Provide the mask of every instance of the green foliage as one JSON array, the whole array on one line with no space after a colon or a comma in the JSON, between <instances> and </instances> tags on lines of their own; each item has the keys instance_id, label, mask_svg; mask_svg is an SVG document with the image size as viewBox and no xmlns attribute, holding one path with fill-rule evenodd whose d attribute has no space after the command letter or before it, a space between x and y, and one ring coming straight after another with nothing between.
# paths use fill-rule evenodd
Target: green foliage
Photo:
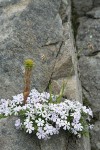
<instances>
[{"instance_id":1,"label":"green foliage","mask_svg":"<svg viewBox=\"0 0 100 150\"><path fill-rule=\"evenodd\" d=\"M49 86L49 90L50 96L49 103L52 103L53 102L52 95L52 87L50 83Z\"/></svg>"},{"instance_id":2,"label":"green foliage","mask_svg":"<svg viewBox=\"0 0 100 150\"><path fill-rule=\"evenodd\" d=\"M56 101L53 101L52 95L53 95L52 90L52 86L53 85L49 84L49 90L50 96L49 103L60 103L63 97L64 92L65 88L65 83L63 82L60 92L56 97Z\"/></svg>"},{"instance_id":3,"label":"green foliage","mask_svg":"<svg viewBox=\"0 0 100 150\"><path fill-rule=\"evenodd\" d=\"M0 114L0 119L5 118L7 117L2 114Z\"/></svg>"},{"instance_id":4,"label":"green foliage","mask_svg":"<svg viewBox=\"0 0 100 150\"><path fill-rule=\"evenodd\" d=\"M58 104L59 103L60 103L63 97L65 87L65 83L63 82L60 92L56 100Z\"/></svg>"}]
</instances>

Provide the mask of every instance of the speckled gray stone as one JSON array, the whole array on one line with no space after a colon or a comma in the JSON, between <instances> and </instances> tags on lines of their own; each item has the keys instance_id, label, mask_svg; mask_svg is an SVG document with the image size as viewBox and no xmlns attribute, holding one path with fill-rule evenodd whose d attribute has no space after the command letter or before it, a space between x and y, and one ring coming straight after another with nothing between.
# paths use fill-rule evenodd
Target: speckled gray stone
<instances>
[{"instance_id":1,"label":"speckled gray stone","mask_svg":"<svg viewBox=\"0 0 100 150\"><path fill-rule=\"evenodd\" d=\"M55 135L51 137L52 138L46 141L37 139L38 138L34 135L25 134L23 131L16 130L14 126L14 123L16 119L17 118L9 118L0 120L0 150L21 150L19 149L26 150L45 150L90 150L90 146L89 143L88 138L83 139L85 138L78 139L73 136L69 136L69 134L64 131L61 131L59 135Z\"/></svg>"},{"instance_id":2,"label":"speckled gray stone","mask_svg":"<svg viewBox=\"0 0 100 150\"><path fill-rule=\"evenodd\" d=\"M74 42L71 25L71 6L70 1L64 0L4 0L0 0L0 65L0 98L9 98L13 95L23 92L23 72L24 70L23 65L23 61L27 58L33 58L36 64L33 71L31 88L35 88L34 87L40 91L47 89L49 82L56 80L56 82L63 81L63 79L69 80L70 86L68 86L70 92L66 93L66 97L68 96L82 102L81 95L81 88L78 76L77 61L75 51ZM14 122L15 118L8 118L0 120L0 150L47 150L90 150L90 142L85 138L78 139L74 137L68 137L67 133L61 131L59 135L53 136L50 140L46 141L39 141L35 135L28 135L14 128ZM74 70L71 72L72 68ZM72 87L72 82L74 84Z\"/></svg>"},{"instance_id":3,"label":"speckled gray stone","mask_svg":"<svg viewBox=\"0 0 100 150\"><path fill-rule=\"evenodd\" d=\"M95 19L85 17L80 19L80 25L78 29L77 41L77 45L78 49L80 52L80 57L79 62L80 70L81 80L83 88L83 92L85 96L91 104L94 111L95 112L100 112L100 19L95 20Z\"/></svg>"},{"instance_id":4,"label":"speckled gray stone","mask_svg":"<svg viewBox=\"0 0 100 150\"><path fill-rule=\"evenodd\" d=\"M70 76L74 76L75 82L74 80L75 86L74 97L70 97L81 101L81 90L79 93L80 86L78 77L77 72L77 62L75 54L74 42L71 29L71 24L70 20L71 16L71 4L66 0L52 0L50 1L44 0L40 2L39 0L35 1L36 0L16 0L18 1L10 0L2 1L0 3L2 14L1 12L0 19L0 59L1 64L0 71L0 98L9 98L13 95L23 92L23 79L24 73L23 75L24 68L23 63L26 58L30 58L34 59L36 65L33 71L32 76L31 88L35 88L34 87L40 91L47 89L49 82L53 79L62 79ZM71 93L73 90L72 86L69 87ZM72 73L69 72L73 69Z\"/></svg>"},{"instance_id":5,"label":"speckled gray stone","mask_svg":"<svg viewBox=\"0 0 100 150\"><path fill-rule=\"evenodd\" d=\"M97 19L93 17L87 16L89 17L84 17L79 19L80 21L80 25L78 29L77 38L77 47L80 55L79 62L80 76L81 82L83 89L83 97L84 103L85 105L89 105L92 109L94 113L94 120L95 124L93 132L91 130L91 142L92 150L99 150L99 146L100 138L99 140L100 135L100 131L96 132L95 131L97 123L100 127L100 20L99 18ZM98 9L93 9L93 13L95 11Z\"/></svg>"},{"instance_id":6,"label":"speckled gray stone","mask_svg":"<svg viewBox=\"0 0 100 150\"><path fill-rule=\"evenodd\" d=\"M78 16L83 16L87 11L88 13L89 9L90 11L93 6L93 0L87 0L89 1L85 0L72 0L72 3L74 11L76 12Z\"/></svg>"},{"instance_id":7,"label":"speckled gray stone","mask_svg":"<svg viewBox=\"0 0 100 150\"><path fill-rule=\"evenodd\" d=\"M91 132L91 145L92 149L100 150L100 121L96 121L94 125L94 127L92 131Z\"/></svg>"},{"instance_id":8,"label":"speckled gray stone","mask_svg":"<svg viewBox=\"0 0 100 150\"><path fill-rule=\"evenodd\" d=\"M0 98L6 98L10 97L15 94L19 93L23 91L23 63L26 58L31 58L35 60L36 66L34 70L33 69L32 84L32 88L34 87L41 91L45 90L48 85L54 66L57 55L59 51L60 44L63 38L62 21L59 15L59 10L61 2L61 0L50 1L44 0L41 2L38 0L37 1L31 0L20 0L16 1L12 0L5 0L7 1L2 0L1 2L0 0L0 8L2 12L0 16L0 71Z\"/></svg>"},{"instance_id":9,"label":"speckled gray stone","mask_svg":"<svg viewBox=\"0 0 100 150\"><path fill-rule=\"evenodd\" d=\"M65 133L61 132L59 135L53 136L50 140L46 141L41 140L37 139L38 138L34 135L25 134L23 131L16 130L14 127L14 123L16 118L6 118L8 119L4 119L0 120L0 150L21 150L19 149L26 150L37 150L35 149L40 150L66 150L67 141L67 137Z\"/></svg>"},{"instance_id":10,"label":"speckled gray stone","mask_svg":"<svg viewBox=\"0 0 100 150\"><path fill-rule=\"evenodd\" d=\"M98 19L100 19L100 7L96 7L94 8L90 11L86 13L87 16L91 18Z\"/></svg>"}]
</instances>

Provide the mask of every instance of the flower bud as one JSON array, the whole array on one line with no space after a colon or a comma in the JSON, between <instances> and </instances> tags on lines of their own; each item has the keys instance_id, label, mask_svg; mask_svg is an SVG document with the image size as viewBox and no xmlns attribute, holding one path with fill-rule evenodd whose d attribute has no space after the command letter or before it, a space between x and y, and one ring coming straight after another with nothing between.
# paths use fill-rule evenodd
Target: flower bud
<instances>
[{"instance_id":1,"label":"flower bud","mask_svg":"<svg viewBox=\"0 0 100 150\"><path fill-rule=\"evenodd\" d=\"M33 68L31 67L35 66L35 62L31 59L26 59L24 62L25 68Z\"/></svg>"}]
</instances>

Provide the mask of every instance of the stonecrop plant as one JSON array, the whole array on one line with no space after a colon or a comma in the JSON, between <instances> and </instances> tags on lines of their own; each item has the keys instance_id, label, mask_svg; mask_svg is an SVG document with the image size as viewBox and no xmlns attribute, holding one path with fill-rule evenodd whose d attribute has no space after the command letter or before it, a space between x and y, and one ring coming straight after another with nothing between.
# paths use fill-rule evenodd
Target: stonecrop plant
<instances>
[{"instance_id":1,"label":"stonecrop plant","mask_svg":"<svg viewBox=\"0 0 100 150\"><path fill-rule=\"evenodd\" d=\"M35 89L31 89L33 90L29 91L30 75L31 74L27 72L25 76L26 81L25 83L24 92L15 96L12 97L12 100L6 99L8 100L2 99L1 98L0 109L0 118L2 118L10 116L17 116L16 118L15 125L16 129L24 129L26 133L32 134L30 133L35 133L38 138L41 139L48 139L52 136L50 135L59 134L60 130L61 129L66 130L66 131L79 137L79 138L83 135L87 133L89 128L91 129L93 125L90 125L90 121L93 116L92 111L89 107L83 106L80 102L73 100L63 99L62 97L64 88L63 86L59 95L53 95L51 91L50 93L44 92L40 93ZM27 96L25 95L25 91L27 94L27 90L28 92ZM30 67L28 67L28 68L30 72ZM28 87L27 85L28 82Z\"/></svg>"}]
</instances>

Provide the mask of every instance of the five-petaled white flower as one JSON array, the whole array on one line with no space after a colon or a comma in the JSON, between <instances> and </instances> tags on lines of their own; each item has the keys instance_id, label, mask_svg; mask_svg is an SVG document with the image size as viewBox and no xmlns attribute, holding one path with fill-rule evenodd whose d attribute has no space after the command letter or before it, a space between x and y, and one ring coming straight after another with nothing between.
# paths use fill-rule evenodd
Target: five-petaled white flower
<instances>
[{"instance_id":1,"label":"five-petaled white flower","mask_svg":"<svg viewBox=\"0 0 100 150\"><path fill-rule=\"evenodd\" d=\"M93 114L91 109L84 106L82 104L75 100L71 101L67 99L66 98L63 102L57 103L56 104L56 100L57 96L52 94L51 93L52 102L53 103L49 102L50 94L46 92L40 93L35 89L33 89L30 93L28 98L27 99L27 104L23 105L23 95L22 93L15 96L14 95L12 100L9 100L1 99L0 104L0 115L7 116L13 115L15 116L19 116L20 118L15 121L15 126L17 129L21 128L23 129L30 134L33 132L35 132L38 138L41 139L46 139L50 138L50 135L57 134L58 134L61 128L65 130L68 130L75 135L76 135L79 137L81 137L81 133L83 132L84 128L84 120L82 123L82 119L83 119L85 115L85 119L88 120L88 128L92 129L92 125L89 124L91 117L93 117Z\"/></svg>"},{"instance_id":2,"label":"five-petaled white flower","mask_svg":"<svg viewBox=\"0 0 100 150\"><path fill-rule=\"evenodd\" d=\"M38 123L37 124L38 127L39 125L39 127L44 125L44 120L43 120L40 118L34 122Z\"/></svg>"}]
</instances>

